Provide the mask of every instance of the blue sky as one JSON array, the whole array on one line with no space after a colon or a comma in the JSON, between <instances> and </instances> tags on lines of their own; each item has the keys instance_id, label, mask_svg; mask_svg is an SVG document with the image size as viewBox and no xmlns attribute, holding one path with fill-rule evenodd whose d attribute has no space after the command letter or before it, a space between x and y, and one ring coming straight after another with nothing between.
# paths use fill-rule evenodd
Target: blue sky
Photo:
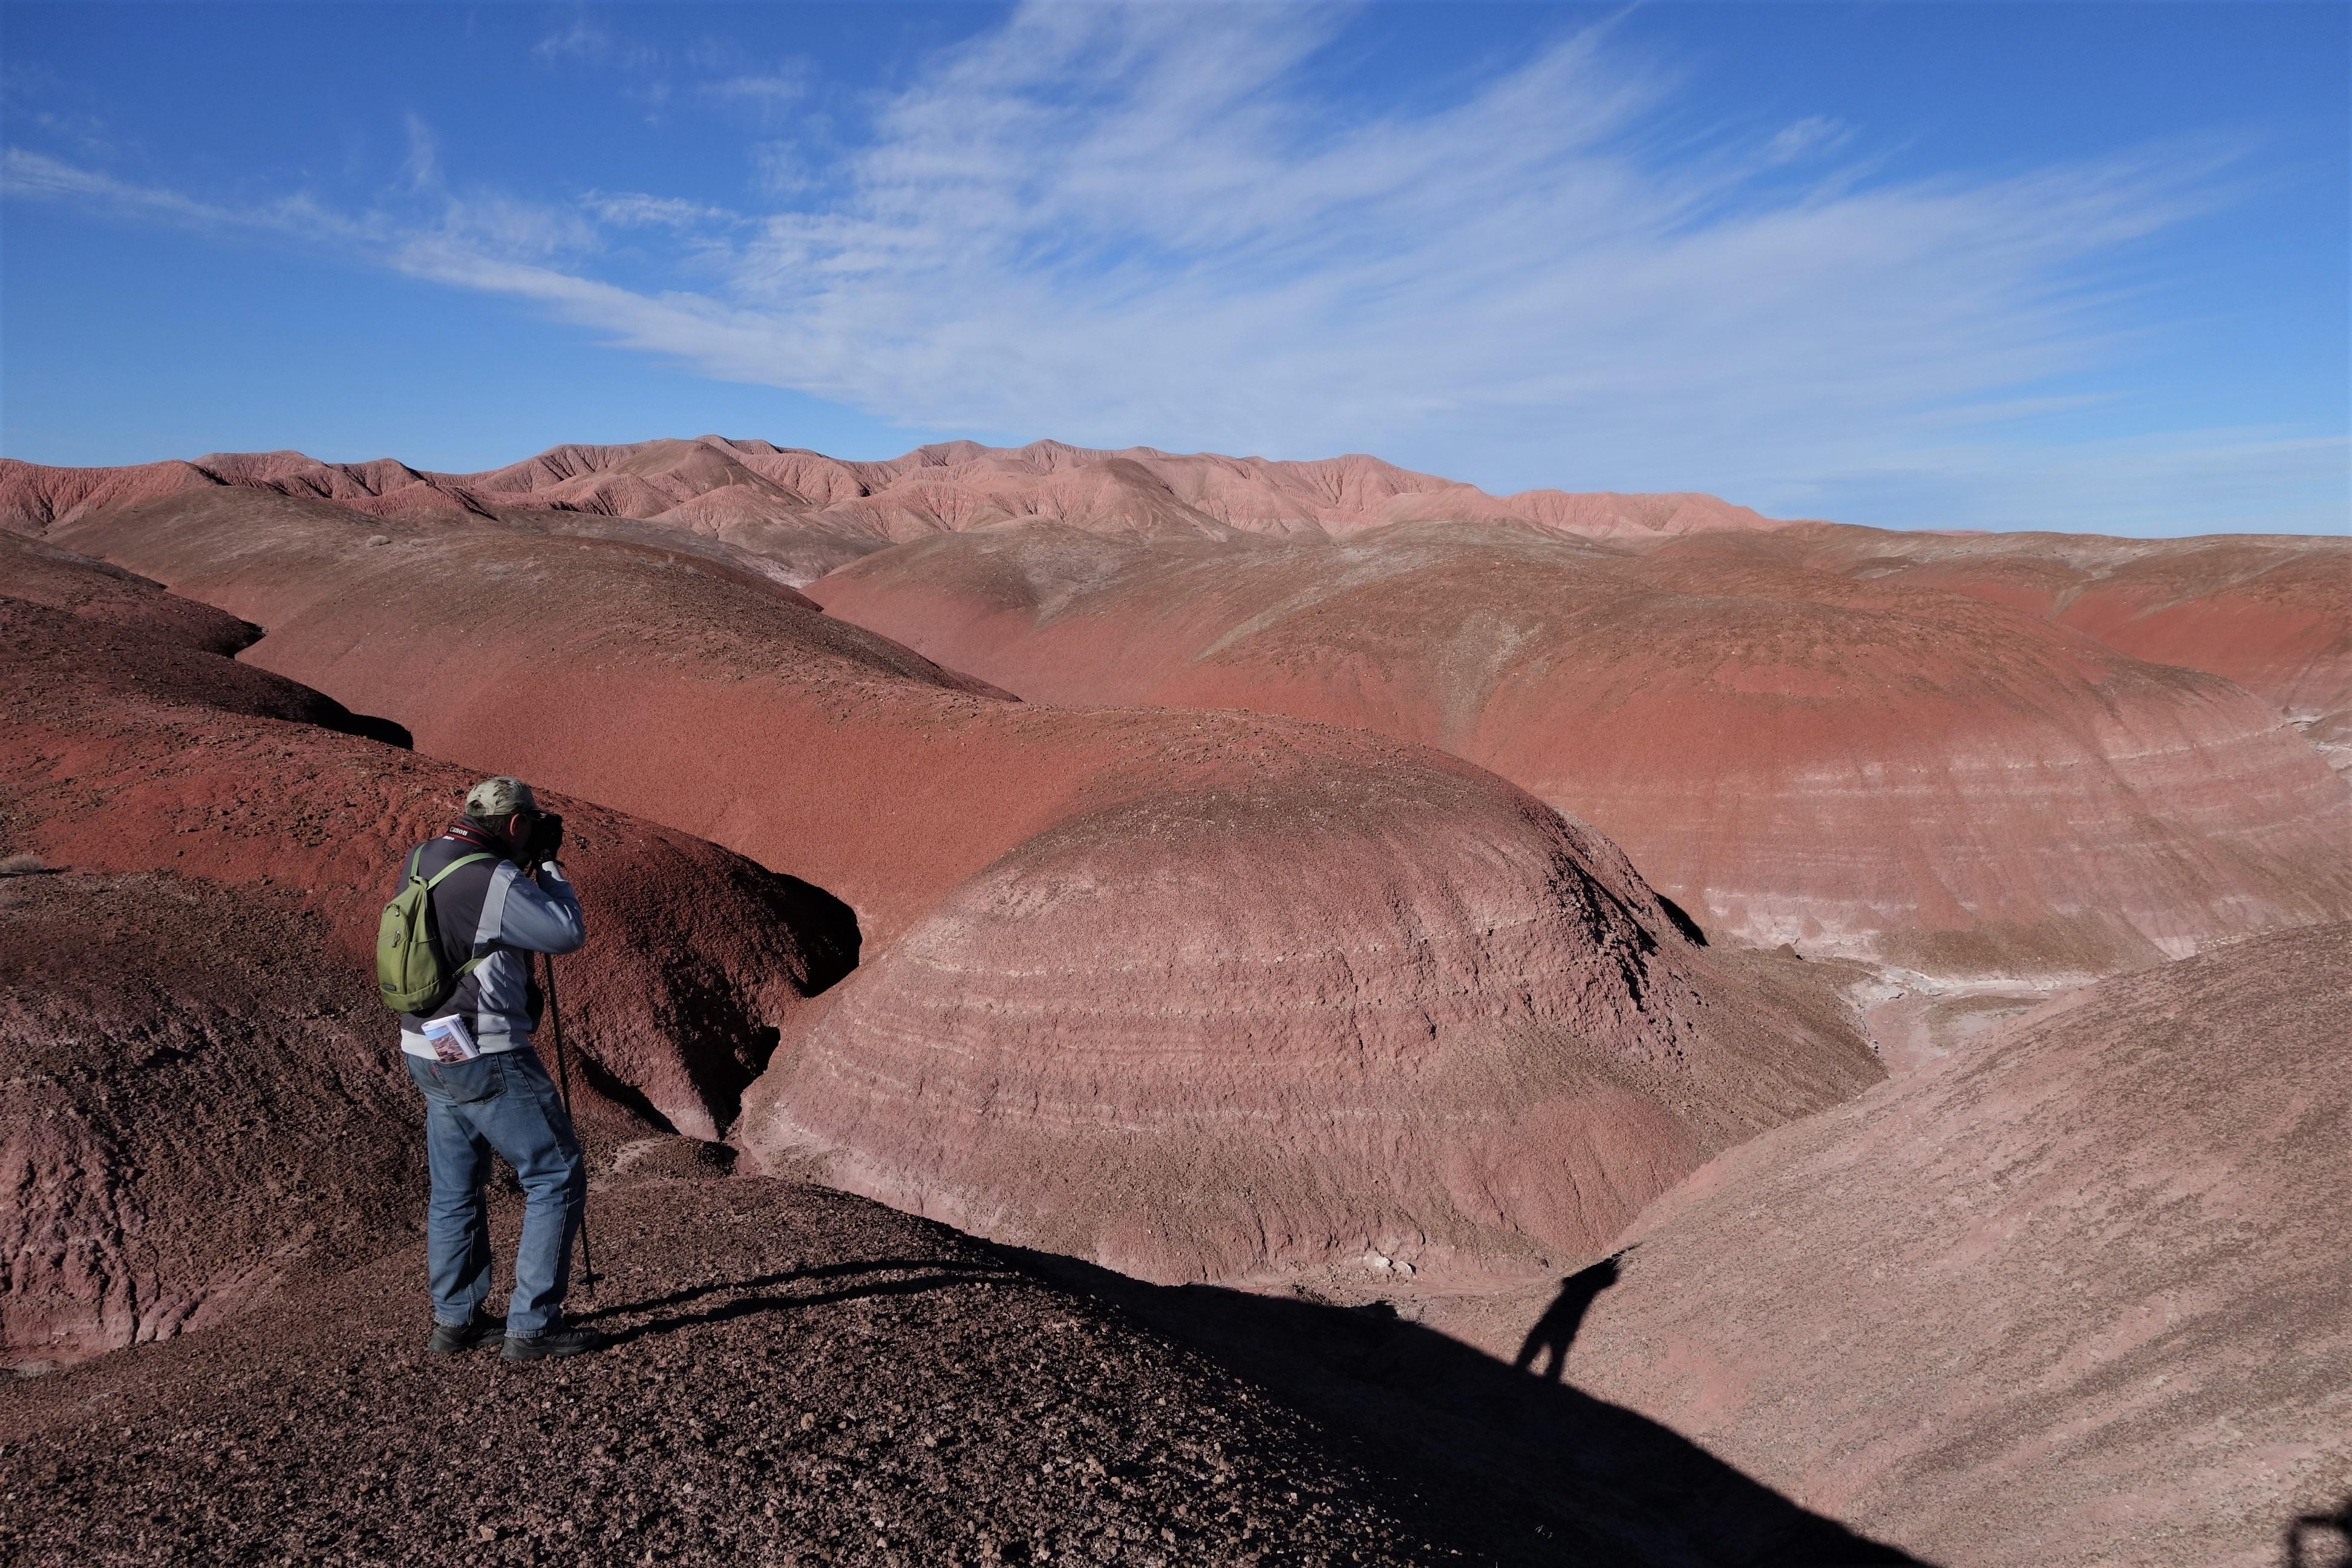
<instances>
[{"instance_id":1,"label":"blue sky","mask_svg":"<svg viewBox=\"0 0 2352 1568\"><path fill-rule=\"evenodd\" d=\"M949 436L1311 458L1358 449L1504 491L1525 488L1711 490L1774 512L1900 526L2034 527L2144 533L2347 531L2351 8L2339 5L4 5L0 21L0 453L47 463L111 463L267 447L465 470L555 444L717 432L870 458Z\"/></svg>"}]
</instances>

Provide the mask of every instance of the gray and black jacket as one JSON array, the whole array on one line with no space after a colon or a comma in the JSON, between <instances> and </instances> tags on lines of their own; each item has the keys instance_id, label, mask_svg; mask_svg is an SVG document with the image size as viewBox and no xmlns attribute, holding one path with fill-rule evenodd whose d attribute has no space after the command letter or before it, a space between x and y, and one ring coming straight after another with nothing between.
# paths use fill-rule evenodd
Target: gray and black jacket
<instances>
[{"instance_id":1,"label":"gray and black jacket","mask_svg":"<svg viewBox=\"0 0 2352 1568\"><path fill-rule=\"evenodd\" d=\"M462 867L429 894L444 962L452 971L481 953L489 955L462 979L449 999L432 1016L459 1016L484 1054L494 1054L528 1047L542 1006L530 954L565 953L578 950L586 940L581 905L562 868L552 861L540 868L536 882L515 862L503 857L501 845L463 823L422 847L417 868L427 879L458 858L488 849L498 858ZM422 1034L423 1016L403 1014L402 1049L408 1055L432 1059L436 1054Z\"/></svg>"}]
</instances>

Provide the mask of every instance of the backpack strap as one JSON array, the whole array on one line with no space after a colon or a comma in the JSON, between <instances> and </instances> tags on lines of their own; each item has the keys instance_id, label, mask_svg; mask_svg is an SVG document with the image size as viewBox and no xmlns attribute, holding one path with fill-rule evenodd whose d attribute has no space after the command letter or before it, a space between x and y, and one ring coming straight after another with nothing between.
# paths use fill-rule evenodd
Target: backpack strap
<instances>
[{"instance_id":1,"label":"backpack strap","mask_svg":"<svg viewBox=\"0 0 2352 1568\"><path fill-rule=\"evenodd\" d=\"M456 870L474 862L500 858L487 852L477 852L458 858L425 882L425 886L428 892L441 881ZM421 846L413 852L410 875L415 876L415 857L421 856Z\"/></svg>"},{"instance_id":2,"label":"backpack strap","mask_svg":"<svg viewBox=\"0 0 2352 1568\"><path fill-rule=\"evenodd\" d=\"M477 852L458 858L423 884L426 893L453 872L474 862L502 858L486 852ZM461 964L451 973L448 984L452 989L493 953L486 952L472 957ZM408 876L414 880L418 873L416 869L424 846L418 846L411 854Z\"/></svg>"}]
</instances>

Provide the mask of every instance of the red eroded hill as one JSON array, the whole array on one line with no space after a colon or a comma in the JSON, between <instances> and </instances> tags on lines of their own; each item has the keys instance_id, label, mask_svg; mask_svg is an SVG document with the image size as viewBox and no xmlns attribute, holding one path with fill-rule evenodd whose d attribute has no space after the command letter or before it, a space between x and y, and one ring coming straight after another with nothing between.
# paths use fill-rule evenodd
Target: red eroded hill
<instances>
[{"instance_id":1,"label":"red eroded hill","mask_svg":"<svg viewBox=\"0 0 2352 1568\"><path fill-rule=\"evenodd\" d=\"M95 518L52 536L144 569L269 628L246 660L342 694L355 706L406 724L423 750L618 805L719 841L832 890L856 904L867 941L886 940L940 892L1045 819L1078 786L1074 753L1103 765L1121 756L1121 742L1066 724L1056 733L1025 734L1020 705L863 629L823 615L790 589L682 555L604 540L441 526L385 535L328 505L223 489Z\"/></svg>"},{"instance_id":2,"label":"red eroded hill","mask_svg":"<svg viewBox=\"0 0 2352 1568\"><path fill-rule=\"evenodd\" d=\"M1937 587L1990 600L2084 632L2133 657L2219 673L2270 701L2341 770L2352 766L2352 539L2334 537L2224 536L2152 541L2055 534L1900 534L1816 524L1793 528L1769 541L1765 551L1824 569L1892 584Z\"/></svg>"},{"instance_id":3,"label":"red eroded hill","mask_svg":"<svg viewBox=\"0 0 2352 1568\"><path fill-rule=\"evenodd\" d=\"M208 488L225 482L190 463L168 461L113 468L57 468L0 458L0 528L37 533L94 510L194 489Z\"/></svg>"},{"instance_id":4,"label":"red eroded hill","mask_svg":"<svg viewBox=\"0 0 2352 1568\"><path fill-rule=\"evenodd\" d=\"M198 651L233 657L262 635L259 627L208 605L165 593L158 584L116 566L24 536L0 532L0 592L9 598L65 611L102 623L135 627Z\"/></svg>"},{"instance_id":5,"label":"red eroded hill","mask_svg":"<svg viewBox=\"0 0 2352 1568\"><path fill-rule=\"evenodd\" d=\"M840 1182L1001 1235L1055 1235L1160 1277L1229 1274L1413 1249L1404 1220L1434 1226L1428 1256L1449 1266L1532 1268L1537 1254L1602 1237L1714 1147L1850 1094L1878 1071L1850 1031L1780 1008L1740 1006L1612 847L1491 774L1448 756L1354 731L1241 713L1033 709L946 671L770 584L603 542L448 526L389 540L320 503L225 490L86 520L61 533L268 626L249 657L409 726L425 749L645 812L812 879L856 906L867 960L837 1029L783 1046L740 1141L781 1166L823 1158ZM942 1007L940 946L970 939L972 986L948 1000L995 1053L992 1099L938 1071L927 1040L893 1025ZM1067 1041L1117 1012L1159 1019L1111 1062L1138 1075L1116 1095L1073 1087ZM1068 889L1090 877L1097 892L1055 919L997 919L1023 886ZM1259 1163L1202 1164L1202 1127L1225 1136L1246 1121L1269 1152ZM1167 1214L1188 1203L1211 1217L1190 1228L1132 1231L1116 1208ZM1525 1089L1497 1056L1499 1040L1539 1065ZM1332 1084L1361 1071L1372 1079L1339 1116ZM1283 934L1280 952L1237 949L1242 933ZM1377 1156L1383 1140L1411 1160L1391 1169ZM1276 1170L1325 1172L1307 1186Z\"/></svg>"},{"instance_id":6,"label":"red eroded hill","mask_svg":"<svg viewBox=\"0 0 2352 1568\"><path fill-rule=\"evenodd\" d=\"M1159 537L1220 536L1233 531L1323 538L1405 521L1508 521L1558 533L1654 541L1690 533L1778 527L1750 510L1702 495L1577 494L1545 489L1505 497L1359 455L1304 463L1131 448L1097 451L1044 440L1018 448L991 448L966 440L925 447L891 460L855 463L761 441L707 437L608 446L565 445L494 470L467 474L423 472L395 460L327 464L297 452L210 454L193 462L115 469L58 469L0 459L0 526L37 531L106 505L122 504L191 485L264 490L387 517L526 521L543 530L568 515L644 520L741 549L803 581L895 542L1005 523L1044 520L1110 533Z\"/></svg>"},{"instance_id":7,"label":"red eroded hill","mask_svg":"<svg viewBox=\"0 0 2352 1568\"><path fill-rule=\"evenodd\" d=\"M626 479L667 496L707 500L770 487L868 531L914 540L826 578L816 591L840 614L1034 698L1250 707L1346 723L1444 746L1499 770L1622 838L1654 881L1732 935L1856 952L1949 976L2043 982L2116 970L2223 935L2344 911L2347 801L2225 688L2168 675L1909 582L1874 555L1830 560L1859 537L1938 551L1935 539L1810 526L1656 538L1642 558L1511 521L1391 524L1339 544L1273 542L1235 531L1203 509L1254 473L1293 500L1360 518L1442 494L1384 468L1339 470L1187 459L1195 482L1137 500L1151 454L1108 459L1046 444L1009 454L959 443L879 465L846 465L745 442L561 448L467 482L500 503ZM822 847L867 843L956 815L957 774L858 787L829 810L727 826L714 795L691 826L844 888L886 931L1063 808L1052 799L893 889ZM255 658L389 712L404 701L397 671L345 639L331 588L273 590L215 534L176 549L221 599L278 634ZM487 676L446 671L433 689L475 710L439 718L434 743L478 760L492 730L518 754L554 755L562 741L521 733L562 710L499 714ZM727 577L800 535L770 521L719 541L673 531L675 571ZM850 779L893 773L894 719L871 734L849 704L822 741ZM940 533L1014 515L972 489L1014 482L1066 489L1072 523ZM670 522L541 510L512 513L514 528L624 531L603 544L652 549ZM735 750L725 774L777 766L774 734L719 736L716 716L669 704L660 720ZM224 487L163 503L173 515L274 517L292 503ZM574 747L566 765L599 768L592 786L646 812L651 795L615 795L637 763ZM241 481L295 486L303 458L216 464ZM831 647L894 678L914 668L887 644L849 650L836 626ZM965 498L961 510L884 512L943 484ZM462 620L499 595L499 567L470 574ZM318 510L304 526L344 552L363 542ZM665 626L694 625L702 586L684 582ZM433 520L487 561L499 534ZM1271 503L1229 514L1271 531L1285 514ZM418 534L405 528L380 563L383 577ZM544 617L519 603L489 611L518 624ZM458 659L464 641L437 638L433 658ZM607 701L575 679L565 700Z\"/></svg>"},{"instance_id":8,"label":"red eroded hill","mask_svg":"<svg viewBox=\"0 0 2352 1568\"><path fill-rule=\"evenodd\" d=\"M1601 1246L1704 1152L1856 1091L1879 1071L1853 1033L1748 994L1685 941L1606 843L1473 771L1417 767L1403 756L1377 770L1334 760L1280 780L1160 793L1069 818L1022 844L965 883L844 989L831 1012L750 1093L739 1141L762 1159L960 1226L1159 1280L1275 1279L1323 1268L1365 1280L1523 1277Z\"/></svg>"},{"instance_id":9,"label":"red eroded hill","mask_svg":"<svg viewBox=\"0 0 2352 1568\"><path fill-rule=\"evenodd\" d=\"M329 699L273 675L125 623L101 624L3 595L5 724L9 847L55 865L108 876L158 870L212 882L292 889L322 924L330 960L364 973L373 947L376 916L407 847L446 825L476 773L335 731L371 728ZM714 1138L772 1042L815 990L855 960L854 933L836 902L705 843L583 803L566 802L588 917L614 932L610 958L578 966L579 1040L614 1080L680 1131Z\"/></svg>"},{"instance_id":10,"label":"red eroded hill","mask_svg":"<svg viewBox=\"0 0 2352 1568\"><path fill-rule=\"evenodd\" d=\"M0 870L0 1183L10 1196L0 1207L0 1367L37 1369L231 1318L274 1286L361 1263L415 1236L425 1173L415 1092L399 1068L383 1012L360 968L334 952L320 920L290 891L147 873L107 877L40 869L17 854Z\"/></svg>"},{"instance_id":11,"label":"red eroded hill","mask_svg":"<svg viewBox=\"0 0 2352 1568\"><path fill-rule=\"evenodd\" d=\"M253 629L113 568L0 534L0 1184L16 1196L0 1223L0 1332L13 1359L56 1360L162 1335L235 1311L278 1283L370 1258L414 1230L417 1170L414 1098L368 973L376 916L406 847L446 823L475 774L346 732L384 728L284 679L219 656ZM564 1002L592 1146L669 1127L714 1138L812 993L854 959L854 931L833 900L709 845L584 803L563 801L595 948L593 961L565 961Z\"/></svg>"},{"instance_id":12,"label":"red eroded hill","mask_svg":"<svg viewBox=\"0 0 2352 1568\"><path fill-rule=\"evenodd\" d=\"M2352 908L2352 795L2258 701L2220 679L2125 658L2086 637L1964 595L1886 586L1778 563L1779 534L1626 555L1520 531L1412 525L1333 542L1129 541L1035 527L922 541L866 558L809 587L830 610L1034 700L1248 708L1327 721L1442 746L1499 772L1605 832L1711 932L1872 957L1950 977L2060 978L2112 972L2266 926L2339 917Z\"/></svg>"},{"instance_id":13,"label":"red eroded hill","mask_svg":"<svg viewBox=\"0 0 2352 1568\"><path fill-rule=\"evenodd\" d=\"M926 447L886 463L852 465L871 494L861 505L933 524L921 531L963 531L981 524L1038 520L1114 533L1217 534L1227 529L1252 533L1341 537L1370 528L1408 521L1517 521L1563 532L1643 537L1775 526L1751 510L1703 495L1574 494L1545 489L1499 498L1461 482L1406 470L1363 454L1306 462L1165 453L1147 447L1106 452L1043 440L1017 449L988 448L966 441ZM917 531L902 527L892 537L909 537Z\"/></svg>"},{"instance_id":14,"label":"red eroded hill","mask_svg":"<svg viewBox=\"0 0 2352 1568\"><path fill-rule=\"evenodd\" d=\"M2352 1110L2343 1018L2352 1001L2352 925L2270 934L2114 981L2026 1018L2000 1039L1725 1154L1642 1217L1617 1283L1598 1294L1573 1342L1566 1375L1580 1387L1658 1419L1769 1484L1940 1563L2268 1566L2295 1516L2334 1510L2352 1491L2352 1248L2343 1220L2352 1200L2344 1131Z\"/></svg>"}]
</instances>

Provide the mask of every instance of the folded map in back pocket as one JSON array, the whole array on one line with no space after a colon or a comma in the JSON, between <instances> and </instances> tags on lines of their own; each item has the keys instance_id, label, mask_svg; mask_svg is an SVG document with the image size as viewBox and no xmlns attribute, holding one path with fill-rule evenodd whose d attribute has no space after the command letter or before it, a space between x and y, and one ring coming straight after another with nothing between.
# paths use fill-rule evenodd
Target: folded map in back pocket
<instances>
[{"instance_id":1,"label":"folded map in back pocket","mask_svg":"<svg viewBox=\"0 0 2352 1568\"><path fill-rule=\"evenodd\" d=\"M451 1016L427 1020L423 1026L423 1032L439 1061L457 1062L473 1059L480 1053L461 1018Z\"/></svg>"}]
</instances>

